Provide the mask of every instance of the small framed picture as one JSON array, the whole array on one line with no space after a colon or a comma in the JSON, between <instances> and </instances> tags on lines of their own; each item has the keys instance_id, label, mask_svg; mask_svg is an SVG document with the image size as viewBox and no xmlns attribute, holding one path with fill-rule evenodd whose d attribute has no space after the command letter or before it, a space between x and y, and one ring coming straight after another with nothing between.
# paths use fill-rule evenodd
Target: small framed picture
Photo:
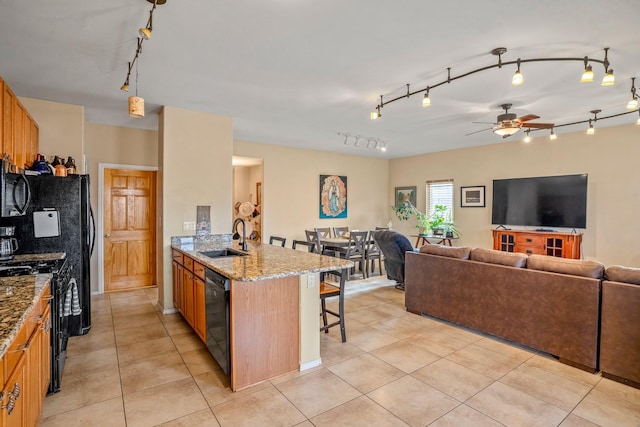
<instances>
[{"instance_id":1,"label":"small framed picture","mask_svg":"<svg viewBox=\"0 0 640 427\"><path fill-rule=\"evenodd\" d=\"M485 186L484 185L480 186L469 186L460 188L461 192L460 201L462 207L485 207Z\"/></svg>"},{"instance_id":2,"label":"small framed picture","mask_svg":"<svg viewBox=\"0 0 640 427\"><path fill-rule=\"evenodd\" d=\"M397 207L402 205L408 201L412 206L416 207L416 194L417 186L411 186L409 187L395 187L395 206Z\"/></svg>"}]
</instances>

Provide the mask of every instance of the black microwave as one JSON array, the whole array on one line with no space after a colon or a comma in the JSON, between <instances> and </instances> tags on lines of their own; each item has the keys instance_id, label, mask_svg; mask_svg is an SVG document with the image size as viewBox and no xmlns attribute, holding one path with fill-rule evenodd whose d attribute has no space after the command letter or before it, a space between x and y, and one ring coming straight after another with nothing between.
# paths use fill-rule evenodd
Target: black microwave
<instances>
[{"instance_id":1,"label":"black microwave","mask_svg":"<svg viewBox=\"0 0 640 427\"><path fill-rule=\"evenodd\" d=\"M4 167L0 167L0 217L4 218L9 217L21 216L25 215L30 202L31 194L29 183L24 174L20 174L4 172Z\"/></svg>"}]
</instances>

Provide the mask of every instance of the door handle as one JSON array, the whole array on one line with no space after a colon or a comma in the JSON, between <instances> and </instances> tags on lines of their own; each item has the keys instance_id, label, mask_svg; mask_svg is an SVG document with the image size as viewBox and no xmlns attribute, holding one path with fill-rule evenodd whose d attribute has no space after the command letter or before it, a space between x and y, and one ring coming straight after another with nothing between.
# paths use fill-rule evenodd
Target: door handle
<instances>
[{"instance_id":1,"label":"door handle","mask_svg":"<svg viewBox=\"0 0 640 427\"><path fill-rule=\"evenodd\" d=\"M107 233L103 236L106 238L110 238L110 234L108 233Z\"/></svg>"}]
</instances>

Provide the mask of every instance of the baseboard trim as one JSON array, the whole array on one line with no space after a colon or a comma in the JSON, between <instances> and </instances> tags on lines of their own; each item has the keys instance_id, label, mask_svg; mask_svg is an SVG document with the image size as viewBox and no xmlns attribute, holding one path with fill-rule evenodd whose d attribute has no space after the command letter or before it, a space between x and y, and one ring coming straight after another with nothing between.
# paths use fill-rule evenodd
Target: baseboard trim
<instances>
[{"instance_id":1,"label":"baseboard trim","mask_svg":"<svg viewBox=\"0 0 640 427\"><path fill-rule=\"evenodd\" d=\"M311 361L305 362L300 364L300 371L304 371L321 365L322 363L320 358Z\"/></svg>"}]
</instances>

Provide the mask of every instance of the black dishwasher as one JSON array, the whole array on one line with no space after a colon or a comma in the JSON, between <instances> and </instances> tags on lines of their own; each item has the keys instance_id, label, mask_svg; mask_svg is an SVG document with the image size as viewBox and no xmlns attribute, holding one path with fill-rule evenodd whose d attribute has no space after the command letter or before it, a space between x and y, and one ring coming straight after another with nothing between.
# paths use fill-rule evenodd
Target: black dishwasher
<instances>
[{"instance_id":1,"label":"black dishwasher","mask_svg":"<svg viewBox=\"0 0 640 427\"><path fill-rule=\"evenodd\" d=\"M209 351L226 374L230 375L229 326L229 293L230 283L229 279L206 267L205 274L206 332L206 343Z\"/></svg>"}]
</instances>

